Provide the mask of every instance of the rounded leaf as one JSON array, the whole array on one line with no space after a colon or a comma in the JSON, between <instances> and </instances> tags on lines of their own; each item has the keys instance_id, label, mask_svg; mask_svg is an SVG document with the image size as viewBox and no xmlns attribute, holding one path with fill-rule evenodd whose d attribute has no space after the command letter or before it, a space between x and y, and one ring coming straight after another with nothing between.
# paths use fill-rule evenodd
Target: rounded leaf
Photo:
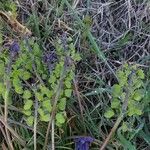
<instances>
[{"instance_id":1,"label":"rounded leaf","mask_svg":"<svg viewBox=\"0 0 150 150\"><path fill-rule=\"evenodd\" d=\"M144 79L145 77L145 75L142 69L138 69L140 70L137 70L137 75L138 73L139 78Z\"/></svg>"},{"instance_id":2,"label":"rounded leaf","mask_svg":"<svg viewBox=\"0 0 150 150\"><path fill-rule=\"evenodd\" d=\"M135 114L139 116L142 115L142 110L141 110L138 108L135 109Z\"/></svg>"},{"instance_id":3,"label":"rounded leaf","mask_svg":"<svg viewBox=\"0 0 150 150\"><path fill-rule=\"evenodd\" d=\"M67 80L65 81L65 85L67 88L71 88L71 81Z\"/></svg>"},{"instance_id":4,"label":"rounded leaf","mask_svg":"<svg viewBox=\"0 0 150 150\"><path fill-rule=\"evenodd\" d=\"M0 62L0 75L3 75L5 71L5 67L3 62Z\"/></svg>"},{"instance_id":5,"label":"rounded leaf","mask_svg":"<svg viewBox=\"0 0 150 150\"><path fill-rule=\"evenodd\" d=\"M50 118L50 114L46 114L42 116L40 116L41 121L48 122L49 122Z\"/></svg>"},{"instance_id":6,"label":"rounded leaf","mask_svg":"<svg viewBox=\"0 0 150 150\"><path fill-rule=\"evenodd\" d=\"M57 113L56 116L56 121L61 124L63 124L65 121L64 115L61 113Z\"/></svg>"},{"instance_id":7,"label":"rounded leaf","mask_svg":"<svg viewBox=\"0 0 150 150\"><path fill-rule=\"evenodd\" d=\"M21 94L23 94L23 90L21 86L16 86L15 89L16 93Z\"/></svg>"},{"instance_id":8,"label":"rounded leaf","mask_svg":"<svg viewBox=\"0 0 150 150\"><path fill-rule=\"evenodd\" d=\"M52 108L50 100L48 99L49 100L45 100L42 102L42 106L49 112L51 112Z\"/></svg>"},{"instance_id":9,"label":"rounded leaf","mask_svg":"<svg viewBox=\"0 0 150 150\"><path fill-rule=\"evenodd\" d=\"M30 110L23 110L23 113L28 116L30 116L32 113L32 111Z\"/></svg>"},{"instance_id":10,"label":"rounded leaf","mask_svg":"<svg viewBox=\"0 0 150 150\"><path fill-rule=\"evenodd\" d=\"M79 53L76 53L72 56L74 61L80 61L81 59L81 57Z\"/></svg>"},{"instance_id":11,"label":"rounded leaf","mask_svg":"<svg viewBox=\"0 0 150 150\"><path fill-rule=\"evenodd\" d=\"M30 91L29 90L25 90L23 96L24 99L28 99L32 97L30 96L32 96Z\"/></svg>"},{"instance_id":12,"label":"rounded leaf","mask_svg":"<svg viewBox=\"0 0 150 150\"><path fill-rule=\"evenodd\" d=\"M123 127L121 127L123 132L126 132L128 129L127 125L124 121L122 126Z\"/></svg>"},{"instance_id":13,"label":"rounded leaf","mask_svg":"<svg viewBox=\"0 0 150 150\"><path fill-rule=\"evenodd\" d=\"M24 110L28 110L32 107L33 103L33 101L32 100L28 100L25 102L24 109Z\"/></svg>"},{"instance_id":14,"label":"rounded leaf","mask_svg":"<svg viewBox=\"0 0 150 150\"><path fill-rule=\"evenodd\" d=\"M16 76L13 80L13 85L14 87L18 87L21 86L21 80L17 77Z\"/></svg>"},{"instance_id":15,"label":"rounded leaf","mask_svg":"<svg viewBox=\"0 0 150 150\"><path fill-rule=\"evenodd\" d=\"M112 109L108 109L110 110L106 111L104 115L106 118L110 118L114 116L114 111Z\"/></svg>"},{"instance_id":16,"label":"rounded leaf","mask_svg":"<svg viewBox=\"0 0 150 150\"><path fill-rule=\"evenodd\" d=\"M38 109L38 114L39 112L40 116L44 116L44 112L43 109L39 108Z\"/></svg>"},{"instance_id":17,"label":"rounded leaf","mask_svg":"<svg viewBox=\"0 0 150 150\"><path fill-rule=\"evenodd\" d=\"M116 97L120 96L121 92L121 86L117 84L116 83L113 87L112 92L113 92L113 96Z\"/></svg>"},{"instance_id":18,"label":"rounded leaf","mask_svg":"<svg viewBox=\"0 0 150 150\"><path fill-rule=\"evenodd\" d=\"M134 96L133 94L133 99L137 101L140 101L142 98L142 93L141 95L140 91L135 91Z\"/></svg>"},{"instance_id":19,"label":"rounded leaf","mask_svg":"<svg viewBox=\"0 0 150 150\"><path fill-rule=\"evenodd\" d=\"M135 81L134 84L135 89L139 88L143 85L143 81L139 79Z\"/></svg>"},{"instance_id":20,"label":"rounded leaf","mask_svg":"<svg viewBox=\"0 0 150 150\"><path fill-rule=\"evenodd\" d=\"M26 121L26 122L28 126L32 126L34 122L34 118L35 117L31 116L27 118Z\"/></svg>"},{"instance_id":21,"label":"rounded leaf","mask_svg":"<svg viewBox=\"0 0 150 150\"><path fill-rule=\"evenodd\" d=\"M62 98L61 100L60 98L60 101L58 105L58 108L63 111L65 110L66 106L66 98Z\"/></svg>"},{"instance_id":22,"label":"rounded leaf","mask_svg":"<svg viewBox=\"0 0 150 150\"><path fill-rule=\"evenodd\" d=\"M23 72L23 74L21 76L23 80L26 80L30 79L31 75L28 71L27 71Z\"/></svg>"},{"instance_id":23,"label":"rounded leaf","mask_svg":"<svg viewBox=\"0 0 150 150\"><path fill-rule=\"evenodd\" d=\"M114 99L111 104L111 108L119 108L120 104L120 101L118 99Z\"/></svg>"},{"instance_id":24,"label":"rounded leaf","mask_svg":"<svg viewBox=\"0 0 150 150\"><path fill-rule=\"evenodd\" d=\"M48 88L44 86L40 86L41 92L44 96L44 93L47 97L51 97L52 95L52 93Z\"/></svg>"},{"instance_id":25,"label":"rounded leaf","mask_svg":"<svg viewBox=\"0 0 150 150\"><path fill-rule=\"evenodd\" d=\"M43 95L40 93L36 92L35 95L38 101L43 101Z\"/></svg>"},{"instance_id":26,"label":"rounded leaf","mask_svg":"<svg viewBox=\"0 0 150 150\"><path fill-rule=\"evenodd\" d=\"M49 83L55 83L56 81L57 80L55 75L51 75L49 79Z\"/></svg>"},{"instance_id":27,"label":"rounded leaf","mask_svg":"<svg viewBox=\"0 0 150 150\"><path fill-rule=\"evenodd\" d=\"M5 87L3 83L0 83L0 94L3 94Z\"/></svg>"},{"instance_id":28,"label":"rounded leaf","mask_svg":"<svg viewBox=\"0 0 150 150\"><path fill-rule=\"evenodd\" d=\"M65 92L65 96L69 98L70 96L71 98L72 90L73 89L66 89Z\"/></svg>"}]
</instances>

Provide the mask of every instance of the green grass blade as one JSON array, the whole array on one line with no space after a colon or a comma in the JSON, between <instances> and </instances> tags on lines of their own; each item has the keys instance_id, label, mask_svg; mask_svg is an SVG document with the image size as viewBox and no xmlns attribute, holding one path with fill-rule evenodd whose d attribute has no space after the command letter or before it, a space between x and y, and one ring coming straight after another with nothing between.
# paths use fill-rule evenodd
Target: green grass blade
<instances>
[{"instance_id":1,"label":"green grass blade","mask_svg":"<svg viewBox=\"0 0 150 150\"><path fill-rule=\"evenodd\" d=\"M140 137L144 139L147 143L148 144L150 145L150 136L145 133L146 132L140 131L139 134Z\"/></svg>"},{"instance_id":2,"label":"green grass blade","mask_svg":"<svg viewBox=\"0 0 150 150\"><path fill-rule=\"evenodd\" d=\"M121 133L121 131L119 128L117 134L119 139L122 144L122 146L123 146L125 150L136 150L136 148L133 144L132 146L132 143L125 138Z\"/></svg>"},{"instance_id":3,"label":"green grass blade","mask_svg":"<svg viewBox=\"0 0 150 150\"><path fill-rule=\"evenodd\" d=\"M114 76L117 78L117 77L114 71L107 61L107 60L104 54L100 49L97 44L90 30L87 30L87 36L89 40L90 44L92 44L93 49L94 47L95 52L101 60L105 62L106 66L110 69ZM65 2L68 8L71 9L71 10L73 13L75 17L81 26L82 27L85 29L86 29L86 27L82 20L81 20L77 14L71 6L67 0L65 0Z\"/></svg>"}]
</instances>

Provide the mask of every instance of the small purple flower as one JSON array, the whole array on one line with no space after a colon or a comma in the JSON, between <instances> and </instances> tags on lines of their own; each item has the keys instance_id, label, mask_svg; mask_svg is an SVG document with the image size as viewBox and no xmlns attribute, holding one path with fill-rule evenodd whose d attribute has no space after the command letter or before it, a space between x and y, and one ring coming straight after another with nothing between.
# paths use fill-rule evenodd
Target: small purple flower
<instances>
[{"instance_id":1,"label":"small purple flower","mask_svg":"<svg viewBox=\"0 0 150 150\"><path fill-rule=\"evenodd\" d=\"M50 63L54 63L56 61L57 57L56 53L54 52L50 52L44 55L44 62L48 64Z\"/></svg>"},{"instance_id":2,"label":"small purple flower","mask_svg":"<svg viewBox=\"0 0 150 150\"><path fill-rule=\"evenodd\" d=\"M75 150L89 150L89 148L90 144L95 140L91 137L87 136L88 137L84 136L78 136L74 138L75 142Z\"/></svg>"},{"instance_id":3,"label":"small purple flower","mask_svg":"<svg viewBox=\"0 0 150 150\"><path fill-rule=\"evenodd\" d=\"M10 45L10 49L9 47L11 53L15 53L15 54L19 52L20 48L19 44L17 44L19 43L15 41Z\"/></svg>"},{"instance_id":4,"label":"small purple flower","mask_svg":"<svg viewBox=\"0 0 150 150\"><path fill-rule=\"evenodd\" d=\"M49 52L44 55L43 60L46 65L47 65L49 72L51 72L53 70L55 63L57 60L57 56L55 52L53 51L51 52Z\"/></svg>"}]
</instances>

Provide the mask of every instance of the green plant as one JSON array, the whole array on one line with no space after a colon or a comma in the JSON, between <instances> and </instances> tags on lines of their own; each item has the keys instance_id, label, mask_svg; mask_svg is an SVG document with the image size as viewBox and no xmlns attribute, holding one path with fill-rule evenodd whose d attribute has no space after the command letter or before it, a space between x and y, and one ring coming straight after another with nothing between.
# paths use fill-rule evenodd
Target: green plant
<instances>
[{"instance_id":1,"label":"green plant","mask_svg":"<svg viewBox=\"0 0 150 150\"><path fill-rule=\"evenodd\" d=\"M55 54L57 56L57 60L51 51L43 54L38 44L33 40L23 39L20 43L16 42L11 43L10 47L3 50L2 54L0 56L0 94L1 104L4 103L5 107L4 112L6 121L8 117L8 107L12 105L16 107L21 108L23 114L22 116L26 124L34 128L34 146L36 149L37 141L36 131L40 122L45 122L51 125L53 121L59 128L65 123L66 119L66 112L65 112L67 100L72 96L72 91L73 89L72 84L75 74L75 63L81 59L80 55L76 52L75 47L71 38L67 38L64 46L62 41L58 39L55 44L56 49ZM48 139L49 127L47 129L45 141ZM10 140L9 143L10 148L13 148ZM17 103L15 102L16 100L13 96L17 97ZM47 60L45 62L45 55ZM45 145L47 147L47 141Z\"/></svg>"},{"instance_id":2,"label":"green plant","mask_svg":"<svg viewBox=\"0 0 150 150\"><path fill-rule=\"evenodd\" d=\"M111 107L105 112L104 116L109 119L112 117L117 117L117 119L114 125L109 134L105 140L103 144L100 149L103 150L109 141L112 135L117 129L120 124L124 119L128 121L124 121L122 126L121 128L123 132L125 132L129 129L127 125L129 120L130 124L130 131L133 126L134 128L135 117L138 116L142 115L144 107L144 101L143 103L144 93L144 85L143 80L145 75L144 74L143 70L138 68L136 65L133 66L126 64L121 68L123 69L118 70L117 74L119 83L114 85L112 89L112 97L113 99L111 103ZM122 139L126 140L121 134L118 129L119 136L121 140ZM132 134L132 138L134 137ZM128 144L130 144L129 141Z\"/></svg>"},{"instance_id":3,"label":"green plant","mask_svg":"<svg viewBox=\"0 0 150 150\"><path fill-rule=\"evenodd\" d=\"M132 117L130 116L137 115L141 115L144 107L143 101L144 93L144 85L143 81L144 77L144 73L142 69L137 68L135 64L135 66L132 66L125 64L122 69L118 70L117 75L120 83L113 85L112 90L112 97L111 106L105 114L106 119L107 118L110 118L114 116L116 114L117 117L123 111L126 111L123 113L127 113L127 116ZM126 106L127 104L127 109L125 110L123 105L125 102L126 101L127 101Z\"/></svg>"},{"instance_id":4,"label":"green plant","mask_svg":"<svg viewBox=\"0 0 150 150\"><path fill-rule=\"evenodd\" d=\"M12 69L10 75L10 80L12 84L11 92L13 92L21 98L24 104L23 109L24 116L27 124L32 126L34 122L34 110L37 109L39 121L43 121L48 122L52 116L50 116L53 106L53 99L57 92L57 88L59 84L61 76L62 76L62 72L65 66L68 66L65 70L65 74L63 78L63 87L61 87L60 94L58 98L58 102L56 108L56 125L61 126L65 121L66 115L65 111L67 99L71 97L72 93L72 81L74 77L75 67L75 62L81 59L79 54L75 52L75 48L71 38L68 38L67 50L64 50L63 46L59 39L59 43L56 42L57 63L55 61L55 67L49 72L47 66L43 61L42 52L40 48L37 43L31 40L28 46L25 41L20 43L21 49L18 55L11 65ZM4 89L0 93L3 94L5 87L3 80L4 75L6 75L5 70L6 65L9 61L9 53L6 49L1 56L1 61L0 65L1 77L0 89ZM27 47L29 46L33 49L30 51ZM38 108L35 107L35 103L38 103Z\"/></svg>"}]
</instances>

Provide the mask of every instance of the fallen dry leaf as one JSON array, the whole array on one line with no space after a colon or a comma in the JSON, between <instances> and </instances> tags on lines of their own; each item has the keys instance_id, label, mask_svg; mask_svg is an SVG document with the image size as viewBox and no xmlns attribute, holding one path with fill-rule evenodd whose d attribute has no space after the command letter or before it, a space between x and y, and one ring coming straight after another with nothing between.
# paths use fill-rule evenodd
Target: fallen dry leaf
<instances>
[{"instance_id":1,"label":"fallen dry leaf","mask_svg":"<svg viewBox=\"0 0 150 150\"><path fill-rule=\"evenodd\" d=\"M0 15L3 20L10 26L11 26L14 31L20 34L27 35L31 35L32 33L27 27L23 25L19 22L17 20L12 14L11 12L6 12L0 11Z\"/></svg>"}]
</instances>

